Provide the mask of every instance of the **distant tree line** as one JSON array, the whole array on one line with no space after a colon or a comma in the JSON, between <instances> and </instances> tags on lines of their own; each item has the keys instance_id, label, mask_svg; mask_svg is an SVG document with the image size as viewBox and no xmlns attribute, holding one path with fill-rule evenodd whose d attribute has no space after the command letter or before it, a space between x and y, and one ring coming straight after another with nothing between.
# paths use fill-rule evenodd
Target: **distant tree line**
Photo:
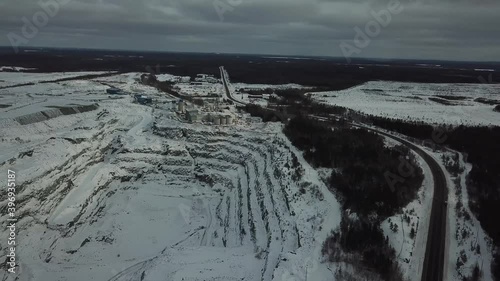
<instances>
[{"instance_id":1,"label":"distant tree line","mask_svg":"<svg viewBox=\"0 0 500 281\"><path fill-rule=\"evenodd\" d=\"M283 84L292 83L311 86L328 86L338 90L348 88L367 81L379 80L430 83L479 83L478 75L488 75L488 81L499 81L499 72L479 72L474 69L484 68L497 68L496 65L485 63L464 63L438 62L448 67L430 68L415 67L416 61L393 61L382 64L378 60L355 59L352 64L346 64L344 58L306 58L298 60L282 58L267 58L259 55L174 53L118 51L100 50L46 50L42 52L21 52L14 56L9 52L3 52L0 47L0 60L5 65L19 66L35 68L34 72L84 71L101 71L144 72L155 71L155 74L166 73L182 76L189 76L193 77L201 73L219 76L219 66L223 65L228 71L232 82L264 84ZM358 64L363 64L362 70Z\"/></svg>"},{"instance_id":2,"label":"distant tree line","mask_svg":"<svg viewBox=\"0 0 500 281\"><path fill-rule=\"evenodd\" d=\"M249 113L253 116L261 118L263 122L281 122L286 123L289 116L286 114L282 112L262 107L258 105L252 104L247 104L245 107L245 111Z\"/></svg>"}]
</instances>

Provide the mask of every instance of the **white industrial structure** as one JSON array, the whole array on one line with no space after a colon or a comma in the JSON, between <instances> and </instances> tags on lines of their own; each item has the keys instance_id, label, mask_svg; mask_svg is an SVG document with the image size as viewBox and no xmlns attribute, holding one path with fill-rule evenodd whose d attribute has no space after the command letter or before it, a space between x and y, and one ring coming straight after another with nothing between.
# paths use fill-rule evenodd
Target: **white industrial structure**
<instances>
[{"instance_id":1,"label":"white industrial structure","mask_svg":"<svg viewBox=\"0 0 500 281\"><path fill-rule=\"evenodd\" d=\"M185 103L181 100L180 102L179 100L178 107L178 112L183 113L185 112Z\"/></svg>"},{"instance_id":2,"label":"white industrial structure","mask_svg":"<svg viewBox=\"0 0 500 281\"><path fill-rule=\"evenodd\" d=\"M176 105L174 110L180 115L180 117L188 122L200 122L205 124L209 124L226 126L233 125L235 120L235 116L234 107L231 102L226 101L223 97L222 93L217 93L218 88L214 88L212 91L205 95L197 97L202 102L197 102L198 100L189 101L182 99L178 99L175 103ZM198 88L197 83L216 82L212 79L216 79L219 84L219 80L210 75L198 74L193 85L187 85L188 92L197 93L196 90ZM176 86L176 89L180 91L180 88Z\"/></svg>"},{"instance_id":3,"label":"white industrial structure","mask_svg":"<svg viewBox=\"0 0 500 281\"><path fill-rule=\"evenodd\" d=\"M201 117L198 110L196 109L190 109L186 110L186 120L188 120L190 122L195 122L200 121Z\"/></svg>"},{"instance_id":4,"label":"white industrial structure","mask_svg":"<svg viewBox=\"0 0 500 281\"><path fill-rule=\"evenodd\" d=\"M214 125L220 125L221 123L221 121L220 116L215 116L213 120L215 121L213 121Z\"/></svg>"}]
</instances>

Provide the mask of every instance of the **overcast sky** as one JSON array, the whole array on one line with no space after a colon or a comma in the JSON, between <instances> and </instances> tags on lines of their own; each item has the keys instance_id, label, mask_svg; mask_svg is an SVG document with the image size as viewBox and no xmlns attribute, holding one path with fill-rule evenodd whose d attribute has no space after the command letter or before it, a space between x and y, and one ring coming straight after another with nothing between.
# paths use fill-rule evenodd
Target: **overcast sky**
<instances>
[{"instance_id":1,"label":"overcast sky","mask_svg":"<svg viewBox=\"0 0 500 281\"><path fill-rule=\"evenodd\" d=\"M402 0L396 12L388 10L389 0L188 0L63 0L70 3L61 4L57 13L48 16L48 23L43 26L43 9L38 0L0 0L0 45L9 46L11 41L20 46L44 46L144 50L268 54L291 55L316 55L341 57L345 54L360 57L472 60L500 61L500 0ZM356 26L362 31L370 23L376 35L369 36L369 42L354 42ZM376 33L373 13L390 13L392 19ZM34 15L42 25L35 34L23 32L23 16L32 24ZM41 0L48 3L57 0Z\"/></svg>"}]
</instances>

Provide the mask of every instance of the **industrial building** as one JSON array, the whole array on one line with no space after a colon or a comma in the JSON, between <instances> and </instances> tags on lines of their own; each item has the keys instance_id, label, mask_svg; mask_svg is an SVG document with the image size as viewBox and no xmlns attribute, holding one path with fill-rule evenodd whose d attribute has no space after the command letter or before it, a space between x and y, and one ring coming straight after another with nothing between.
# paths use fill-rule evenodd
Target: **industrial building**
<instances>
[{"instance_id":1,"label":"industrial building","mask_svg":"<svg viewBox=\"0 0 500 281\"><path fill-rule=\"evenodd\" d=\"M144 95L139 94L135 94L134 97L135 101L139 103L140 104L146 105L147 104L151 104L152 102L152 98Z\"/></svg>"},{"instance_id":2,"label":"industrial building","mask_svg":"<svg viewBox=\"0 0 500 281\"><path fill-rule=\"evenodd\" d=\"M222 115L216 114L218 115L210 115L208 116L208 120L212 122L215 125L232 125L233 123L233 116L228 114L226 115Z\"/></svg>"},{"instance_id":3,"label":"industrial building","mask_svg":"<svg viewBox=\"0 0 500 281\"><path fill-rule=\"evenodd\" d=\"M233 125L234 121L234 117L231 106L227 105L227 102L223 100L220 93L210 92L203 96L191 97L184 99L178 99L174 101L176 107L171 109L176 112L179 118L191 123L198 123L218 125L228 126L229 125ZM206 76L200 77L197 78L207 78Z\"/></svg>"},{"instance_id":4,"label":"industrial building","mask_svg":"<svg viewBox=\"0 0 500 281\"><path fill-rule=\"evenodd\" d=\"M184 113L185 111L185 105L184 101L180 100L178 103L177 109L179 113Z\"/></svg>"},{"instance_id":5,"label":"industrial building","mask_svg":"<svg viewBox=\"0 0 500 281\"><path fill-rule=\"evenodd\" d=\"M213 120L214 125L221 125L221 121L220 116L215 116L214 115Z\"/></svg>"},{"instance_id":6,"label":"industrial building","mask_svg":"<svg viewBox=\"0 0 500 281\"><path fill-rule=\"evenodd\" d=\"M197 74L197 75L194 80L198 82L216 83L217 83L220 81L212 75L202 74Z\"/></svg>"},{"instance_id":7,"label":"industrial building","mask_svg":"<svg viewBox=\"0 0 500 281\"><path fill-rule=\"evenodd\" d=\"M190 122L196 122L200 121L202 116L200 115L198 110L196 109L189 109L187 110L186 111L186 120L188 120Z\"/></svg>"},{"instance_id":8,"label":"industrial building","mask_svg":"<svg viewBox=\"0 0 500 281\"><path fill-rule=\"evenodd\" d=\"M109 94L112 95L124 95L128 94L126 93L120 89L112 87L113 88L109 88L105 91Z\"/></svg>"}]
</instances>

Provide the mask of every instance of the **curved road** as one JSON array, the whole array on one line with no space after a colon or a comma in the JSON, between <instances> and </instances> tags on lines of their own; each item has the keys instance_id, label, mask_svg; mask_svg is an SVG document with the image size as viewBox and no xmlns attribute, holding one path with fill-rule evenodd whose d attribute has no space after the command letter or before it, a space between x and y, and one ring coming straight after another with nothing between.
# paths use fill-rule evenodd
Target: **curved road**
<instances>
[{"instance_id":1,"label":"curved road","mask_svg":"<svg viewBox=\"0 0 500 281\"><path fill-rule=\"evenodd\" d=\"M433 177L434 185L434 193L429 223L429 227L423 268L421 277L421 281L442 281L444 272L445 245L447 214L447 202L448 192L447 183L444 171L434 158L418 146L406 140L388 133L372 128L360 125L350 124L353 126L363 128L377 133L397 141L407 146L423 158L430 168ZM227 73L222 65L220 68L222 82L225 89L227 98L238 104L244 105L246 104L233 98L227 84Z\"/></svg>"},{"instance_id":2,"label":"curved road","mask_svg":"<svg viewBox=\"0 0 500 281\"><path fill-rule=\"evenodd\" d=\"M378 130L363 126L358 126L393 139L407 146L421 156L431 169L434 182L434 193L430 218L428 234L424 262L421 279L423 281L442 281L444 270L445 245L447 214L447 203L448 191L446 178L444 172L435 159L419 147L412 143L399 137Z\"/></svg>"}]
</instances>

